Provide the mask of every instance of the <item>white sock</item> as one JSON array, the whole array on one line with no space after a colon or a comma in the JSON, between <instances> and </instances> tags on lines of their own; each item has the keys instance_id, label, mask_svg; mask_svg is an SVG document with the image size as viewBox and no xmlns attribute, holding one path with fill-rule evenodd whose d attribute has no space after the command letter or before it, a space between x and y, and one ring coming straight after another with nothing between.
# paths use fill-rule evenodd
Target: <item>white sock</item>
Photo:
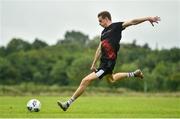
<instances>
[{"instance_id":1,"label":"white sock","mask_svg":"<svg viewBox=\"0 0 180 119\"><path fill-rule=\"evenodd\" d=\"M74 102L75 98L72 97L66 102L70 105Z\"/></svg>"},{"instance_id":2,"label":"white sock","mask_svg":"<svg viewBox=\"0 0 180 119\"><path fill-rule=\"evenodd\" d=\"M128 79L130 77L134 77L134 72L129 72L128 75Z\"/></svg>"}]
</instances>

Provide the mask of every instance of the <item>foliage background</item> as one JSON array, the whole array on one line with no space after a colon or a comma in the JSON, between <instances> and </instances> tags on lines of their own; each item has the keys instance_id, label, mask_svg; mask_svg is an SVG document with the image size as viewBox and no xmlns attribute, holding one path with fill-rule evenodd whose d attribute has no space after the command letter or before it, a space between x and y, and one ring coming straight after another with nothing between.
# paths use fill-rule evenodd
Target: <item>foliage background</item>
<instances>
[{"instance_id":1,"label":"foliage background","mask_svg":"<svg viewBox=\"0 0 180 119\"><path fill-rule=\"evenodd\" d=\"M49 45L44 41L39 39L35 39L33 43L26 42L25 40L18 38L14 38L10 41L6 47L0 46L0 83L1 87L16 85L24 87L31 85L51 86L63 87L77 87L84 76L91 72L90 67L93 60L94 55L99 42L99 36L89 39L89 36L77 31L67 31L63 39L59 40L55 45ZM154 92L161 91L180 91L180 49L176 47L169 49L151 49L146 43L142 46L136 44L136 39L132 43L126 44L122 44L119 52L116 66L114 72L134 71L135 69L140 68L144 72L145 78L143 81L133 79L128 79L118 82L114 84L109 84L105 81L95 81L92 85L92 87L109 87L110 89L123 88L136 91Z\"/></svg>"}]
</instances>

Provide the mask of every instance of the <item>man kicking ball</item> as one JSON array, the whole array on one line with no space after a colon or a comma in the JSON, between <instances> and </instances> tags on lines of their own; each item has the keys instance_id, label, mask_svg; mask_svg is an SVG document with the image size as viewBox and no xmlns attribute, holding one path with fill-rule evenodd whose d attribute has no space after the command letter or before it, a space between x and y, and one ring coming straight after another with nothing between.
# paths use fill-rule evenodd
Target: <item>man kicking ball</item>
<instances>
[{"instance_id":1,"label":"man kicking ball","mask_svg":"<svg viewBox=\"0 0 180 119\"><path fill-rule=\"evenodd\" d=\"M136 25L142 23L146 21L148 21L154 26L153 22L158 23L159 20L160 22L160 17L149 17L139 18L123 22L120 22L112 23L111 18L111 14L107 11L103 11L98 14L98 17L99 23L104 29L101 34L101 40L97 49L95 55L91 68L93 72L83 78L79 86L70 99L65 102L61 102L59 101L57 102L61 109L65 111L69 108L69 107L85 90L90 83L95 80L105 78L111 83L113 83L119 80L125 79L126 78L135 77L143 79L143 74L140 69L138 69L133 72L124 72L114 73L113 75L113 70L116 63L117 56L120 46L119 41L120 43L122 31L126 28L130 26ZM96 69L96 64L98 60L99 58L100 60L100 65L98 69Z\"/></svg>"}]
</instances>

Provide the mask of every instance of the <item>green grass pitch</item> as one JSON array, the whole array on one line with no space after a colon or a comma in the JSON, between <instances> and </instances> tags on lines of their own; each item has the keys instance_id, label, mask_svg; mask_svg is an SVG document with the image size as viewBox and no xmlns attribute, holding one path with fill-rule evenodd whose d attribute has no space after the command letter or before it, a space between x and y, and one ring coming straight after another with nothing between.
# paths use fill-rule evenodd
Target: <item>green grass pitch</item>
<instances>
[{"instance_id":1,"label":"green grass pitch","mask_svg":"<svg viewBox=\"0 0 180 119\"><path fill-rule=\"evenodd\" d=\"M155 117L160 118L165 118L163 117L170 118L180 118L180 101L179 97L169 97L149 96L151 97L145 96L112 96L108 97L102 96L93 96L81 97L74 103L72 105L69 109L69 110L65 112L60 109L57 105L57 100L61 98L57 97L53 96L19 96L15 97L11 96L0 96L0 118L55 118L127 118L125 117L132 118L144 118L148 117L153 118ZM36 98L40 100L42 104L42 108L40 112L29 112L26 108L26 104L28 100L33 98ZM64 101L65 100L69 98L62 98L60 99Z\"/></svg>"}]
</instances>

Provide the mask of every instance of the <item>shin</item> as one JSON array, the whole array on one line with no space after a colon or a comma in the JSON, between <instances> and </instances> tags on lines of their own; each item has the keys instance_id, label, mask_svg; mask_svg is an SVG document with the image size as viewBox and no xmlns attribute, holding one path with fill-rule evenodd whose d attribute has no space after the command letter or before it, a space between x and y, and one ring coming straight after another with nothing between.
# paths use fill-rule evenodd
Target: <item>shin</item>
<instances>
[{"instance_id":1,"label":"shin","mask_svg":"<svg viewBox=\"0 0 180 119\"><path fill-rule=\"evenodd\" d=\"M88 85L94 80L98 78L94 72L88 75L84 78L83 79L80 84L76 91L75 92L72 97L75 99L77 99L85 90Z\"/></svg>"}]
</instances>

